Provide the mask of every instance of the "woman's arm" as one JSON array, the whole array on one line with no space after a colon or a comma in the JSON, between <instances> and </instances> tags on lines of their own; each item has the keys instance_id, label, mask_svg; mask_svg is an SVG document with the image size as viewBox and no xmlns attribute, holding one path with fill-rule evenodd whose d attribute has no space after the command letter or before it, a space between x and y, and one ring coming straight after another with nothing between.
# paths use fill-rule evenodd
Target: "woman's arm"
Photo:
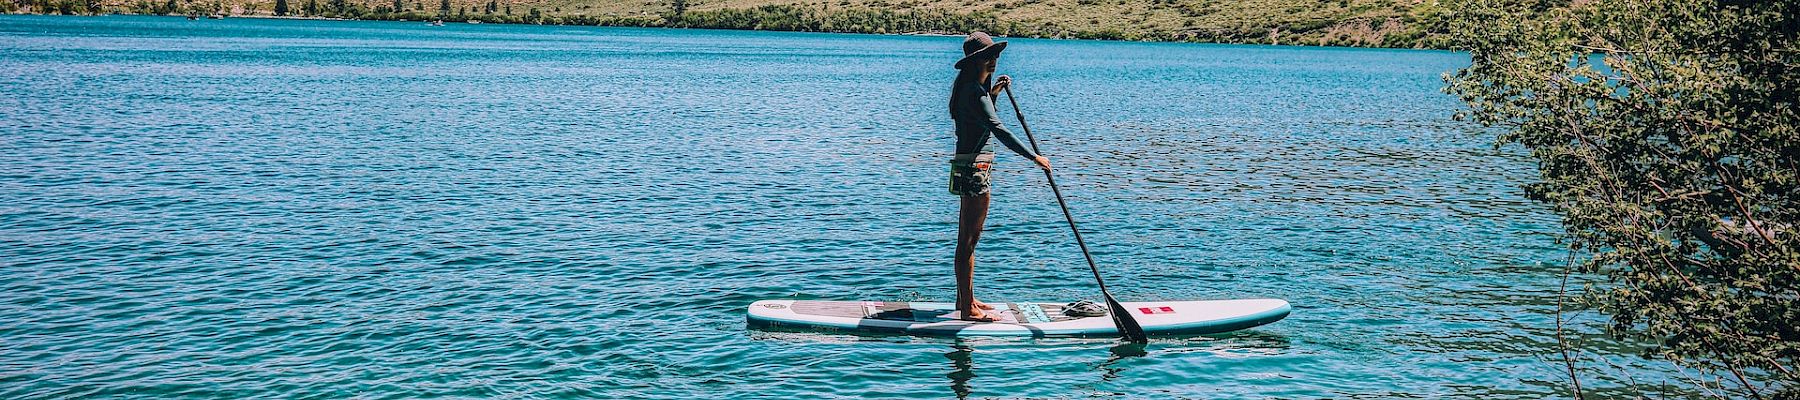
<instances>
[{"instance_id":1,"label":"woman's arm","mask_svg":"<svg viewBox=\"0 0 1800 400\"><path fill-rule=\"evenodd\" d=\"M1010 84L1010 78L1002 74L988 96L980 98L985 116L986 128L998 139L1008 147L1021 155L1033 161L1043 170L1048 171L1052 169L1048 158L1037 154L1023 144L1009 131L1002 126L997 116L996 107L992 99L997 98L999 92L1006 90Z\"/></svg>"},{"instance_id":2,"label":"woman's arm","mask_svg":"<svg viewBox=\"0 0 1800 400\"><path fill-rule=\"evenodd\" d=\"M980 101L984 115L980 119L987 130L1004 145L1018 154L1028 159L1036 160L1040 157L1002 125L996 113L996 108L990 96L983 96Z\"/></svg>"}]
</instances>

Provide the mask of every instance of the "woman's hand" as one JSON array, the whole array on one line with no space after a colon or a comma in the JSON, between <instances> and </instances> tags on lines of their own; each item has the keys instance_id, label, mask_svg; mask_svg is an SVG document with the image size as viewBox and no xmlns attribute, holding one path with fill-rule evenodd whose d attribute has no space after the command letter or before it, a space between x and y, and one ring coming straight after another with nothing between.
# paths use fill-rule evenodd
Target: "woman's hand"
<instances>
[{"instance_id":1,"label":"woman's hand","mask_svg":"<svg viewBox=\"0 0 1800 400\"><path fill-rule=\"evenodd\" d=\"M1006 75L1001 75L997 77L991 89L990 96L996 96L1010 86L1011 78Z\"/></svg>"},{"instance_id":2,"label":"woman's hand","mask_svg":"<svg viewBox=\"0 0 1800 400\"><path fill-rule=\"evenodd\" d=\"M1047 157L1040 155L1034 159L1037 165L1045 171L1048 172L1052 170L1050 163Z\"/></svg>"}]
</instances>

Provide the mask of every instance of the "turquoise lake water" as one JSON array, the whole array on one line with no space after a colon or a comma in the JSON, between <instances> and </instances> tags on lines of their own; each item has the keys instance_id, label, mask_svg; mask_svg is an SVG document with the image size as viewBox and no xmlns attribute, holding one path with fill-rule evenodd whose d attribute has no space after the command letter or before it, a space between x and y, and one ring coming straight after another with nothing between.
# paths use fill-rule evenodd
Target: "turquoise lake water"
<instances>
[{"instance_id":1,"label":"turquoise lake water","mask_svg":"<svg viewBox=\"0 0 1800 400\"><path fill-rule=\"evenodd\" d=\"M1556 218L1517 189L1536 175L1520 150L1494 148L1492 134L1450 119L1459 102L1440 92L1440 74L1469 62L1453 52L1015 39L1000 61L1102 267L1116 295L1127 301L1275 297L1293 302L1291 318L1235 334L1157 339L1141 348L1100 339L972 340L763 332L745 328L744 308L756 299L949 300L956 199L945 192L952 133L945 102L961 38L727 31L289 20L0 16L0 398L138 397L307 398L742 398L746 397L1537 398L1566 394L1550 339L1562 262ZM978 294L988 301L1094 299L1098 295L1042 176L1016 155L1000 154L992 215L979 252ZM1598 387L1627 377L1592 377Z\"/></svg>"}]
</instances>

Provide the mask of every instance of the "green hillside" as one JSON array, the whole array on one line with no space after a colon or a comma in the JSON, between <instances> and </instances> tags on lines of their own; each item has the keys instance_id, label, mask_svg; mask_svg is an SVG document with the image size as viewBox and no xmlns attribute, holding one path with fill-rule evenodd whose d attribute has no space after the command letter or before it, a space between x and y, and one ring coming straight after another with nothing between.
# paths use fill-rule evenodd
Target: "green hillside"
<instances>
[{"instance_id":1,"label":"green hillside","mask_svg":"<svg viewBox=\"0 0 1800 400\"><path fill-rule=\"evenodd\" d=\"M483 22L684 27L882 33L960 33L979 29L1010 36L1139 40L1391 47L1445 47L1436 22L1443 8L1437 0L1012 0L990 1L953 0L479 0L0 0L0 11L50 13L227 14L239 16L275 16L277 8L285 8L287 16L366 19L442 19L455 22L474 20Z\"/></svg>"}]
</instances>

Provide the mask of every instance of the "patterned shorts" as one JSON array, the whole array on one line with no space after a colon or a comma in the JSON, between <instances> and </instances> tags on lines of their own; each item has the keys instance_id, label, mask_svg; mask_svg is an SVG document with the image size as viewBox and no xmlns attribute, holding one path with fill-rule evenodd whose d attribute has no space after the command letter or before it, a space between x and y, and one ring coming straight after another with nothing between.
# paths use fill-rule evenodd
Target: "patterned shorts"
<instances>
[{"instance_id":1,"label":"patterned shorts","mask_svg":"<svg viewBox=\"0 0 1800 400\"><path fill-rule=\"evenodd\" d=\"M961 196L977 196L990 194L991 188L991 169L994 158L994 153L980 153L976 154L958 154L951 161L949 193Z\"/></svg>"}]
</instances>

